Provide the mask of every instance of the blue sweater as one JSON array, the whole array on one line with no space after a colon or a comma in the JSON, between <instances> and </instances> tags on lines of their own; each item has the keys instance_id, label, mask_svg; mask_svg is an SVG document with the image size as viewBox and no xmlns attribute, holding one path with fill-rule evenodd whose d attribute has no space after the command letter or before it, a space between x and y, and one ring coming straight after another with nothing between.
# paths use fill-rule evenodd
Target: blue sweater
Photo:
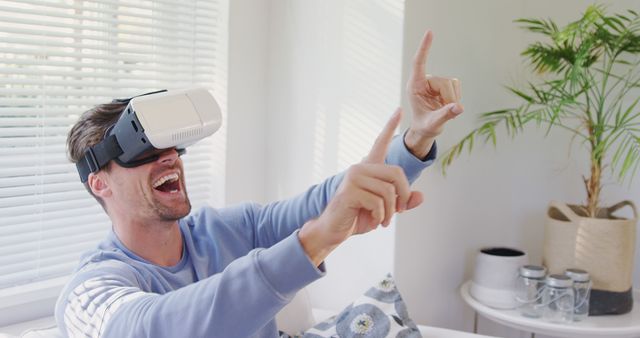
<instances>
[{"instance_id":1,"label":"blue sweater","mask_svg":"<svg viewBox=\"0 0 640 338\"><path fill-rule=\"evenodd\" d=\"M184 240L182 260L172 268L157 266L136 255L125 247L113 231L97 248L86 253L82 258L79 266L59 297L55 311L58 327L70 337L111 337L118 338L151 337L155 338L208 337L240 338L245 337L276 337L278 333L274 317L293 297L297 291L324 275L324 266L316 267L304 252L297 235L299 228L309 220L320 215L341 182L343 173L329 178L294 198L262 206L249 203L221 209L203 208L178 221ZM405 148L401 137L396 137L390 147L387 163L401 166L412 183L422 170L432 163L436 155L435 144L425 161L418 160Z\"/></svg>"}]
</instances>

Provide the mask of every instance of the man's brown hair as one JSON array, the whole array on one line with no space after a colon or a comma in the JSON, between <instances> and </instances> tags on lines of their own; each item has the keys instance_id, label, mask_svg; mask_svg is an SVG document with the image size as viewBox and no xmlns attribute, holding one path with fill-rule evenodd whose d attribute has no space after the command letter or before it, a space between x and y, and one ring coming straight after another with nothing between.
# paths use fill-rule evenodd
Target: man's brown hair
<instances>
[{"instance_id":1,"label":"man's brown hair","mask_svg":"<svg viewBox=\"0 0 640 338\"><path fill-rule=\"evenodd\" d=\"M103 140L105 134L108 128L116 123L121 114L126 107L127 103L118 102L98 105L84 112L76 123L71 129L68 134L67 141L67 154L70 161L76 163L82 160L86 150ZM106 210L103 200L93 194L87 182L83 184L87 190L102 206ZM109 164L100 170L108 171Z\"/></svg>"}]
</instances>

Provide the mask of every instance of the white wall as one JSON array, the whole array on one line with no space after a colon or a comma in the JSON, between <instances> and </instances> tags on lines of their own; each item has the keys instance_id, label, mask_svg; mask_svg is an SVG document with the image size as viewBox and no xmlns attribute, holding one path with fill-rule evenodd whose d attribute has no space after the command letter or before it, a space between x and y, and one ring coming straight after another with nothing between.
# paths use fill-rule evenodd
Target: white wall
<instances>
[{"instance_id":1,"label":"white wall","mask_svg":"<svg viewBox=\"0 0 640 338\"><path fill-rule=\"evenodd\" d=\"M266 155L267 95L267 66L269 22L268 11L269 1L234 0L226 2L229 11L228 60L228 121L222 121L228 125L226 185L226 204L233 204L249 200L264 203L266 199L265 171L261 168L268 159Z\"/></svg>"},{"instance_id":2,"label":"white wall","mask_svg":"<svg viewBox=\"0 0 640 338\"><path fill-rule=\"evenodd\" d=\"M290 197L357 162L365 155L382 125L400 103L403 20L403 4L401 0L353 1L336 0L326 1L263 1L235 0L229 2L229 75L228 116L227 205L253 199L262 203ZM339 310L386 274L393 271L394 230L390 229L353 239L336 251L327 261L329 275L311 286L314 306Z\"/></svg>"},{"instance_id":3,"label":"white wall","mask_svg":"<svg viewBox=\"0 0 640 338\"><path fill-rule=\"evenodd\" d=\"M229 204L248 199L264 202L289 197L364 157L375 135L395 106L399 104L415 48L427 27L435 31L435 40L427 69L434 74L457 77L462 80L465 114L451 123L438 140L441 153L476 125L477 113L518 103L501 85L521 84L527 72L519 53L535 36L518 29L512 20L522 17L552 17L561 23L574 19L591 2L579 0L552 1L498 0L471 1L399 0L304 0L281 0L263 1L235 0L230 3L229 70L229 142L227 197ZM333 309L341 308L386 272L393 269L412 316L420 323L471 331L473 314L460 300L457 287L471 276L474 253L483 246L508 245L524 248L535 262L540 262L545 209L549 200L580 202L585 198L580 175L587 173L586 154L576 147L568 149L569 136L555 131L545 139L544 132L532 128L512 142L501 133L499 148L482 147L456 161L445 179L436 167L427 170L415 186L426 194L426 202L420 209L400 216L395 227L350 240L328 259L328 276L312 286L313 305ZM611 203L640 195L639 179L630 187L607 184L603 197ZM508 337L529 337L481 319L479 332ZM638 0L609 1L611 11L640 7ZM640 269L636 269L634 282L640 287Z\"/></svg>"},{"instance_id":4,"label":"white wall","mask_svg":"<svg viewBox=\"0 0 640 338\"><path fill-rule=\"evenodd\" d=\"M268 100L269 115L267 127L267 195L269 200L281 199L301 192L310 186L360 160L367 152L384 123L400 103L403 15L403 2L399 0L312 0L270 1L269 15ZM328 275L311 286L311 298L315 306L339 310L393 269L393 228L350 240L327 259Z\"/></svg>"},{"instance_id":5,"label":"white wall","mask_svg":"<svg viewBox=\"0 0 640 338\"><path fill-rule=\"evenodd\" d=\"M569 136L555 131L544 139L544 130L528 129L526 134L512 141L501 133L498 148L477 146L472 155L463 155L443 178L438 167L424 173L416 186L425 193L426 202L419 210L401 215L397 220L395 265L398 284L408 304L410 312L419 323L472 331L473 315L458 296L458 287L471 276L474 253L481 247L501 245L520 247L530 254L532 262L540 263L545 210L549 200L582 202L585 196L580 175L587 173L587 155L577 146L569 154ZM427 70L431 73L461 78L463 102L466 108L465 114L449 124L445 132L438 140L441 152L447 149L476 125L478 113L505 107L516 102L501 85L522 84L525 67L519 54L534 36L516 28L512 20L522 17L551 17L563 23L576 19L590 2L577 0L557 1L492 0L476 1L452 0L446 1L424 0L406 0L403 73L405 80L409 74L411 58L425 28L433 29L435 37ZM606 185L604 199L611 204L622 199L640 197L640 183L637 179L631 188ZM507 337L530 337L524 333L508 329L481 319L479 326L481 333ZM640 9L640 2L633 0L610 2L612 11L628 8ZM640 277L636 271L636 285L640 285Z\"/></svg>"}]
</instances>

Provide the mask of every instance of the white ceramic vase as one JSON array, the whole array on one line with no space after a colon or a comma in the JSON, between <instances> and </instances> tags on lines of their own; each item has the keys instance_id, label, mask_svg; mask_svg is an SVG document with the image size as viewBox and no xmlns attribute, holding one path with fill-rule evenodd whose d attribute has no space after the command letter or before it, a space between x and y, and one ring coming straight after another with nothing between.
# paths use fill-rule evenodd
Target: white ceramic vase
<instances>
[{"instance_id":1,"label":"white ceramic vase","mask_svg":"<svg viewBox=\"0 0 640 338\"><path fill-rule=\"evenodd\" d=\"M515 308L519 305L515 298L518 278L518 271L521 266L529 264L528 257L524 251L510 248L498 247L481 249L476 255L474 272L470 290L470 294L478 301L490 307L501 309L511 309Z\"/></svg>"}]
</instances>

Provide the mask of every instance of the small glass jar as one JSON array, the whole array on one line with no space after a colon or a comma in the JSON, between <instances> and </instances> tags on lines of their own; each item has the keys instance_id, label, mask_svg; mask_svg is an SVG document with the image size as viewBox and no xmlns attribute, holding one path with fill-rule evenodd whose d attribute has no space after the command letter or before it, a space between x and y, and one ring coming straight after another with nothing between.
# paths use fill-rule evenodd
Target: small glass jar
<instances>
[{"instance_id":1,"label":"small glass jar","mask_svg":"<svg viewBox=\"0 0 640 338\"><path fill-rule=\"evenodd\" d=\"M587 271L579 269L567 269L564 274L572 279L575 299L574 310L574 321L580 321L587 318L589 311L589 307L591 284L590 277Z\"/></svg>"},{"instance_id":2,"label":"small glass jar","mask_svg":"<svg viewBox=\"0 0 640 338\"><path fill-rule=\"evenodd\" d=\"M520 266L519 273L518 283L516 291L516 299L519 304L519 310L522 316L534 318L538 318L542 317L543 311L542 293L544 289L546 272L546 268L541 266L531 265Z\"/></svg>"},{"instance_id":3,"label":"small glass jar","mask_svg":"<svg viewBox=\"0 0 640 338\"><path fill-rule=\"evenodd\" d=\"M574 304L574 299L573 282L570 277L560 274L552 274L547 277L545 283L545 288L543 294L543 302L544 306L543 315L545 320L558 323L568 323L573 322Z\"/></svg>"}]
</instances>

